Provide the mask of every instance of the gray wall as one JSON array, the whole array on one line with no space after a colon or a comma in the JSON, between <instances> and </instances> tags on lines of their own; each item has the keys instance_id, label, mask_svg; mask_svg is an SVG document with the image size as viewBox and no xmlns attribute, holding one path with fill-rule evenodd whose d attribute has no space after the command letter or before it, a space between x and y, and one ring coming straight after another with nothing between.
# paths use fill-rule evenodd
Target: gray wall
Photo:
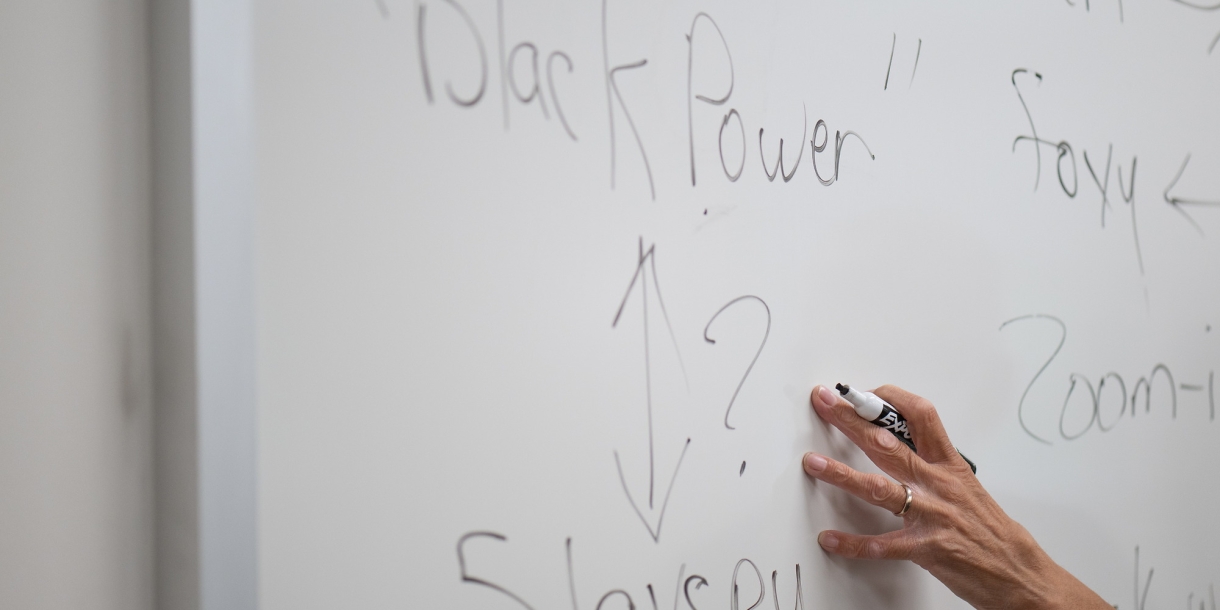
<instances>
[{"instance_id":1,"label":"gray wall","mask_svg":"<svg viewBox=\"0 0 1220 610\"><path fill-rule=\"evenodd\" d=\"M249 1L129 0L58 2L26 0L0 2L0 608L233 610L257 607L254 384L253 187L250 170Z\"/></svg>"},{"instance_id":2,"label":"gray wall","mask_svg":"<svg viewBox=\"0 0 1220 610\"><path fill-rule=\"evenodd\" d=\"M153 393L151 346L149 54L147 12L144 0L77 1L9 0L0 3L0 608L138 610L154 607L154 554Z\"/></svg>"}]
</instances>

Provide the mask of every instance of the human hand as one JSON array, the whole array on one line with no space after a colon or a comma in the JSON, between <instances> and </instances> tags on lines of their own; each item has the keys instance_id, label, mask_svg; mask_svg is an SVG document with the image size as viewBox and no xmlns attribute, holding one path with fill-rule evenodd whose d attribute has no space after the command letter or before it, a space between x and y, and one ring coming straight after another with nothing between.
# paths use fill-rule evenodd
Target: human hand
<instances>
[{"instance_id":1,"label":"human hand","mask_svg":"<svg viewBox=\"0 0 1220 610\"><path fill-rule=\"evenodd\" d=\"M897 387L887 385L873 391L903 414L918 452L912 451L887 430L860 418L848 402L824 385L815 387L810 398L817 415L837 428L862 449L869 459L898 483L882 475L861 473L836 460L812 452L805 455L802 463L807 475L835 486L871 504L897 514L906 503L907 493L902 484L910 488L913 501L903 516L904 528L881 535L870 536L827 530L818 535L819 544L827 552L851 558L911 560L931 573L954 593L976 608L1109 609L1114 608L1056 563L1042 549L1024 527L1009 517L986 491L950 441L932 403Z\"/></svg>"}]
</instances>

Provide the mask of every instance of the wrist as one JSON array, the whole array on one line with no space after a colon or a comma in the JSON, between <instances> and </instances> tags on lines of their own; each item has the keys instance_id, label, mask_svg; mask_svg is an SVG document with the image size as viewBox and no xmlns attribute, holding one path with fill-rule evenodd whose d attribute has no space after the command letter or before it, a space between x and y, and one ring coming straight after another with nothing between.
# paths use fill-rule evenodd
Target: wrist
<instances>
[{"instance_id":1,"label":"wrist","mask_svg":"<svg viewBox=\"0 0 1220 610\"><path fill-rule=\"evenodd\" d=\"M1015 607L1022 609L1039 610L1112 610L1113 606L1109 604L1069 572L1055 562L1039 548L1042 557L1040 573L1031 579L1024 598Z\"/></svg>"},{"instance_id":2,"label":"wrist","mask_svg":"<svg viewBox=\"0 0 1220 610\"><path fill-rule=\"evenodd\" d=\"M1063 568L1056 563L1039 547L1035 547L1021 564L1028 568L1021 576L1022 584L1012 607L1021 610L1057 610L1064 608L1062 594L1067 583L1066 578L1071 576Z\"/></svg>"}]
</instances>

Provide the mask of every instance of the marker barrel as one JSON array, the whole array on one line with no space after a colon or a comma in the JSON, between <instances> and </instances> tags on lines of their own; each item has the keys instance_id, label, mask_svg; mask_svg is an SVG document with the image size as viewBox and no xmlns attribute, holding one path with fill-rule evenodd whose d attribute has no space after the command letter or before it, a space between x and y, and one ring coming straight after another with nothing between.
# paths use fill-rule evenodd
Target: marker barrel
<instances>
[{"instance_id":1,"label":"marker barrel","mask_svg":"<svg viewBox=\"0 0 1220 610\"><path fill-rule=\"evenodd\" d=\"M893 406L871 392L861 392L843 384L836 384L836 388L845 399L852 404L858 415L876 425L888 430L896 437L913 451L917 453L917 449L910 434L907 421ZM973 462L958 450L959 455L966 461L973 473L977 473L977 467Z\"/></svg>"},{"instance_id":2,"label":"marker barrel","mask_svg":"<svg viewBox=\"0 0 1220 610\"><path fill-rule=\"evenodd\" d=\"M888 430L896 437L913 451L917 452L916 448L911 437L907 422L900 413L887 403L882 402L882 406L881 415L871 421L873 424Z\"/></svg>"}]
</instances>

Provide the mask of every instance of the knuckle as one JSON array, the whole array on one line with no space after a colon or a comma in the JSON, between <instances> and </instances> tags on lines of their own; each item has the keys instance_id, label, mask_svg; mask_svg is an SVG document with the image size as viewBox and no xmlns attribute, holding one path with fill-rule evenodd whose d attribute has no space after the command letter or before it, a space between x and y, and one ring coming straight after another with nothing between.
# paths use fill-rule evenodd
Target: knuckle
<instances>
[{"instance_id":1,"label":"knuckle","mask_svg":"<svg viewBox=\"0 0 1220 610\"><path fill-rule=\"evenodd\" d=\"M957 480L951 479L944 483L940 494L945 501L952 506L956 507L961 506L967 501L967 493L963 485Z\"/></svg>"},{"instance_id":2,"label":"knuckle","mask_svg":"<svg viewBox=\"0 0 1220 610\"><path fill-rule=\"evenodd\" d=\"M923 415L930 415L936 413L936 410L933 404L926 398L915 396L910 405L910 407L915 413Z\"/></svg>"},{"instance_id":3,"label":"knuckle","mask_svg":"<svg viewBox=\"0 0 1220 610\"><path fill-rule=\"evenodd\" d=\"M886 457L896 458L901 455L906 448L892 433L885 429L880 428L876 428L872 431L873 435L873 443Z\"/></svg>"},{"instance_id":4,"label":"knuckle","mask_svg":"<svg viewBox=\"0 0 1220 610\"><path fill-rule=\"evenodd\" d=\"M900 388L892 384L885 384L874 389L874 393L879 395L884 394L892 395L898 393L905 392Z\"/></svg>"},{"instance_id":5,"label":"knuckle","mask_svg":"<svg viewBox=\"0 0 1220 610\"><path fill-rule=\"evenodd\" d=\"M917 397L908 404L904 414L906 418L917 426L926 429L926 427L936 420L937 416L935 408L931 402L921 397Z\"/></svg>"},{"instance_id":6,"label":"knuckle","mask_svg":"<svg viewBox=\"0 0 1220 610\"><path fill-rule=\"evenodd\" d=\"M936 523L942 524L946 524L949 529L959 529L962 525L968 521L964 512L959 505L939 499L933 501L925 502L922 510L922 514L926 515Z\"/></svg>"},{"instance_id":7,"label":"knuckle","mask_svg":"<svg viewBox=\"0 0 1220 610\"><path fill-rule=\"evenodd\" d=\"M960 507L954 504L942 502L937 505L935 514L938 518L938 522L945 524L943 531L948 532L959 532L967 523L964 512Z\"/></svg>"},{"instance_id":8,"label":"knuckle","mask_svg":"<svg viewBox=\"0 0 1220 610\"><path fill-rule=\"evenodd\" d=\"M856 424L859 417L851 406L846 404L838 404L833 407L833 411L841 423L848 425Z\"/></svg>"},{"instance_id":9,"label":"knuckle","mask_svg":"<svg viewBox=\"0 0 1220 610\"><path fill-rule=\"evenodd\" d=\"M879 475L874 475L867 478L864 482L865 488L870 497L874 500L879 502L887 499L893 494L891 493L892 487L889 481Z\"/></svg>"},{"instance_id":10,"label":"knuckle","mask_svg":"<svg viewBox=\"0 0 1220 610\"><path fill-rule=\"evenodd\" d=\"M853 538L842 541L841 546L842 554L848 557L855 558L860 558L864 556L864 546L860 540Z\"/></svg>"},{"instance_id":11,"label":"knuckle","mask_svg":"<svg viewBox=\"0 0 1220 610\"><path fill-rule=\"evenodd\" d=\"M969 504L971 500L971 492L965 481L955 473L939 469L928 469L925 475L924 482L929 489L934 491L935 495L945 504L954 507L960 507Z\"/></svg>"},{"instance_id":12,"label":"knuckle","mask_svg":"<svg viewBox=\"0 0 1220 610\"><path fill-rule=\"evenodd\" d=\"M885 559L892 559L907 560L910 558L909 549L909 544L906 540L900 539L894 539L888 546L885 553Z\"/></svg>"},{"instance_id":13,"label":"knuckle","mask_svg":"<svg viewBox=\"0 0 1220 610\"><path fill-rule=\"evenodd\" d=\"M840 483L847 481L851 475L849 468L840 462L833 461L828 468L829 479L833 482Z\"/></svg>"}]
</instances>

